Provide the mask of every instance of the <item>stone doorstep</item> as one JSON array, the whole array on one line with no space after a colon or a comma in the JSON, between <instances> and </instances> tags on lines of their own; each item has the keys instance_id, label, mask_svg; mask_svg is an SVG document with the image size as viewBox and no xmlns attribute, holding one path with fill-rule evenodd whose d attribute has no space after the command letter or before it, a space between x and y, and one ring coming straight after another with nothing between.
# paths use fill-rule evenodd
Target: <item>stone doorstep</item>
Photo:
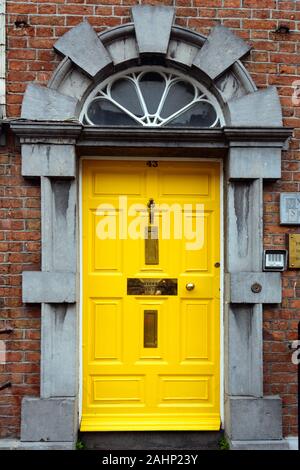
<instances>
[{"instance_id":1,"label":"stone doorstep","mask_svg":"<svg viewBox=\"0 0 300 470\"><path fill-rule=\"evenodd\" d=\"M17 439L7 439L0 439L0 451L5 450L75 450L75 442L23 442Z\"/></svg>"},{"instance_id":2,"label":"stone doorstep","mask_svg":"<svg viewBox=\"0 0 300 470\"><path fill-rule=\"evenodd\" d=\"M79 432L79 438L85 445L86 449L91 450L128 450L132 451L145 450L167 450L171 451L186 450L219 450L219 442L223 435L223 431L132 431L120 431L102 432Z\"/></svg>"},{"instance_id":3,"label":"stone doorstep","mask_svg":"<svg viewBox=\"0 0 300 470\"><path fill-rule=\"evenodd\" d=\"M288 441L284 439L278 440L263 440L239 441L237 440L229 441L230 446L230 450L290 450L290 447Z\"/></svg>"},{"instance_id":4,"label":"stone doorstep","mask_svg":"<svg viewBox=\"0 0 300 470\"><path fill-rule=\"evenodd\" d=\"M23 442L17 439L11 439L0 439L0 451L5 450L75 450L75 442ZM284 439L280 440L275 440L253 441L230 441L230 449L233 450L296 450L295 448L290 446L288 439Z\"/></svg>"}]
</instances>

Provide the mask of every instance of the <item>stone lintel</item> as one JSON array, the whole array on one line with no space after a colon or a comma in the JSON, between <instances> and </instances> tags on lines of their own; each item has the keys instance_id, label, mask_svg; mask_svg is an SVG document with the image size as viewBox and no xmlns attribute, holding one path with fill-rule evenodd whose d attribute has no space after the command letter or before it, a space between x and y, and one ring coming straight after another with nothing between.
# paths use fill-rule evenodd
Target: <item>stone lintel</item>
<instances>
[{"instance_id":1,"label":"stone lintel","mask_svg":"<svg viewBox=\"0 0 300 470\"><path fill-rule=\"evenodd\" d=\"M287 143L293 133L293 129L291 128L279 126L264 127L250 126L234 126L236 127L227 126L222 129L230 147L247 148L252 147L257 148L261 148L265 147L285 149Z\"/></svg>"},{"instance_id":2,"label":"stone lintel","mask_svg":"<svg viewBox=\"0 0 300 470\"><path fill-rule=\"evenodd\" d=\"M223 128L203 129L150 128L126 127L122 128L110 127L103 128L96 126L84 126L78 121L45 121L15 120L10 123L11 129L20 139L21 143L44 143L69 144L76 143L80 146L85 146L90 144L94 146L121 145L133 145L143 144L157 146L170 146L171 141L173 146L186 142L186 146L204 144L214 148L243 147L263 147L282 148L287 140L292 134L292 128L274 127L263 127L227 126Z\"/></svg>"}]
</instances>

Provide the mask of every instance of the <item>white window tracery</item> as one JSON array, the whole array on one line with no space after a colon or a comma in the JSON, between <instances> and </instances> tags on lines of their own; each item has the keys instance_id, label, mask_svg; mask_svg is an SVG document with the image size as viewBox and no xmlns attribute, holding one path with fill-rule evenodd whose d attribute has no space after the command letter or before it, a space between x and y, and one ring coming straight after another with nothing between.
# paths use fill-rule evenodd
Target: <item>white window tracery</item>
<instances>
[{"instance_id":1,"label":"white window tracery","mask_svg":"<svg viewBox=\"0 0 300 470\"><path fill-rule=\"evenodd\" d=\"M81 120L87 125L121 125L155 127L169 126L178 127L199 127L210 128L222 126L224 123L219 104L214 96L192 78L172 70L161 67L146 66L134 69L114 75L96 87L89 96L84 105L81 115Z\"/></svg>"}]
</instances>

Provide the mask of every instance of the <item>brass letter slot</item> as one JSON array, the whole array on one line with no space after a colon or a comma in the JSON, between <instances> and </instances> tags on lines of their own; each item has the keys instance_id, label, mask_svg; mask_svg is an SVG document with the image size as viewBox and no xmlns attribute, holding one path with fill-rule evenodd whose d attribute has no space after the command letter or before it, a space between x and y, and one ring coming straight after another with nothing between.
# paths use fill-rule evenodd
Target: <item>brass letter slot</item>
<instances>
[{"instance_id":1,"label":"brass letter slot","mask_svg":"<svg viewBox=\"0 0 300 470\"><path fill-rule=\"evenodd\" d=\"M145 230L145 264L148 265L155 265L159 264L159 258L158 235L158 227L154 226L148 226Z\"/></svg>"},{"instance_id":2,"label":"brass letter slot","mask_svg":"<svg viewBox=\"0 0 300 470\"><path fill-rule=\"evenodd\" d=\"M144 348L157 348L157 314L158 314L157 310L144 310Z\"/></svg>"},{"instance_id":3,"label":"brass letter slot","mask_svg":"<svg viewBox=\"0 0 300 470\"><path fill-rule=\"evenodd\" d=\"M169 296L177 295L177 279L164 279L142 278L127 278L127 295L165 295Z\"/></svg>"},{"instance_id":4,"label":"brass letter slot","mask_svg":"<svg viewBox=\"0 0 300 470\"><path fill-rule=\"evenodd\" d=\"M154 219L155 203L153 199L149 199L147 206L148 210L149 223L147 227L145 227L145 265L155 265L159 264L159 250L158 231L158 227L154 223Z\"/></svg>"}]
</instances>

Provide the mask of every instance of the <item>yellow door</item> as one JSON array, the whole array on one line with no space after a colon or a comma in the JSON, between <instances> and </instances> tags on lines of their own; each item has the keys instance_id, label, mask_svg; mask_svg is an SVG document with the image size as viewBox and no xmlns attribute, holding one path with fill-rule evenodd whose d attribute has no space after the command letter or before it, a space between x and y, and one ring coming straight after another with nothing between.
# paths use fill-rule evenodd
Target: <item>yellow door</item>
<instances>
[{"instance_id":1,"label":"yellow door","mask_svg":"<svg viewBox=\"0 0 300 470\"><path fill-rule=\"evenodd\" d=\"M215 162L202 163L198 162L136 161L120 162L84 160L82 186L83 210L83 386L82 431L145 430L218 430L220 426L220 347L219 331L220 305L220 235L219 164Z\"/></svg>"}]
</instances>

